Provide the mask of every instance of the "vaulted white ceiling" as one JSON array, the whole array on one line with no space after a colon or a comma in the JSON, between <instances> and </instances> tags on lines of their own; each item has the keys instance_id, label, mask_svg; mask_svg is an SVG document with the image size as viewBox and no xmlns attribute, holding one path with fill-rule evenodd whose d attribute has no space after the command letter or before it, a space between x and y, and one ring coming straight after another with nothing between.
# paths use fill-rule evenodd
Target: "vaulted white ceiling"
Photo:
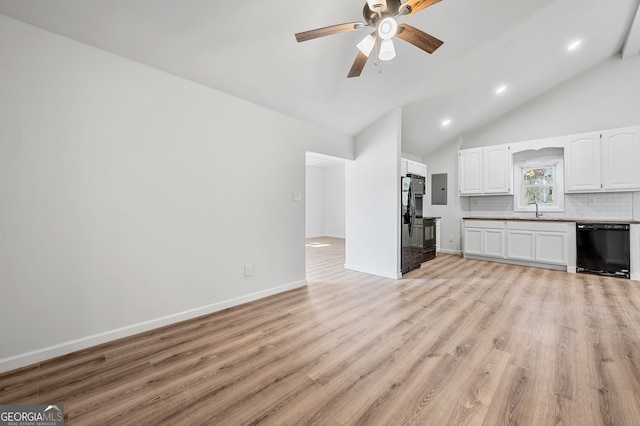
<instances>
[{"instance_id":1,"label":"vaulted white ceiling","mask_svg":"<svg viewBox=\"0 0 640 426\"><path fill-rule=\"evenodd\" d=\"M301 43L296 42L294 33L330 25L361 20L364 0L282 0L278 2L258 0L235 1L204 0L0 0L0 13L136 61L200 83L294 117L355 135L376 119L396 107L403 108L403 152L423 156L442 144L481 126L607 58L621 53L626 43L625 55L637 54L640 49L638 23L633 24L640 0L444 0L414 15L399 19L444 41L444 45L431 56L402 40L396 40L397 57L391 62L368 61L360 78L345 78L357 53L355 45L367 34L367 30L338 34ZM581 38L582 44L570 53L567 44ZM508 89L496 96L495 89L504 84ZM449 126L440 125L444 119L451 119Z\"/></svg>"}]
</instances>

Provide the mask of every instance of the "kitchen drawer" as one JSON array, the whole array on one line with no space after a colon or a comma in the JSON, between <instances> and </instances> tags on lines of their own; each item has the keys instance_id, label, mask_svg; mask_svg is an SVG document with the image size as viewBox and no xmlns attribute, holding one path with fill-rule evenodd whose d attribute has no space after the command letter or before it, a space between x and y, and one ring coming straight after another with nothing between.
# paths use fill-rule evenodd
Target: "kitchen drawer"
<instances>
[{"instance_id":1,"label":"kitchen drawer","mask_svg":"<svg viewBox=\"0 0 640 426\"><path fill-rule=\"evenodd\" d=\"M575 226L575 223L571 222L559 222L537 221L507 221L507 230L533 231L536 232L567 232L569 226Z\"/></svg>"}]
</instances>

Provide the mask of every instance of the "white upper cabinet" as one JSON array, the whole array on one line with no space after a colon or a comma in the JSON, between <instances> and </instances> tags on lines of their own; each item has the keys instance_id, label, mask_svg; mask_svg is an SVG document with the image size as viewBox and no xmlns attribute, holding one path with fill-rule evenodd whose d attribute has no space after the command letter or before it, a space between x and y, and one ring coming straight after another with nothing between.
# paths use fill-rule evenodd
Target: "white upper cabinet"
<instances>
[{"instance_id":1,"label":"white upper cabinet","mask_svg":"<svg viewBox=\"0 0 640 426\"><path fill-rule=\"evenodd\" d=\"M426 164L425 164L410 160L407 160L407 173L410 174L421 176L426 178L427 176L427 168Z\"/></svg>"},{"instance_id":2,"label":"white upper cabinet","mask_svg":"<svg viewBox=\"0 0 640 426\"><path fill-rule=\"evenodd\" d=\"M409 174L421 176L427 178L427 168L426 164L421 163L411 160L405 158L401 158L401 176L405 176Z\"/></svg>"},{"instance_id":3,"label":"white upper cabinet","mask_svg":"<svg viewBox=\"0 0 640 426\"><path fill-rule=\"evenodd\" d=\"M640 187L640 126L624 128L606 131L602 133L602 182L604 190L638 190Z\"/></svg>"},{"instance_id":4,"label":"white upper cabinet","mask_svg":"<svg viewBox=\"0 0 640 426\"><path fill-rule=\"evenodd\" d=\"M509 145L500 145L483 148L459 150L458 169L459 174L458 178L460 195L487 195L512 194L512 159Z\"/></svg>"},{"instance_id":5,"label":"white upper cabinet","mask_svg":"<svg viewBox=\"0 0 640 426\"><path fill-rule=\"evenodd\" d=\"M616 129L593 133L570 136L566 137L565 154L566 192L634 191L640 190L640 138L640 126Z\"/></svg>"},{"instance_id":6,"label":"white upper cabinet","mask_svg":"<svg viewBox=\"0 0 640 426\"><path fill-rule=\"evenodd\" d=\"M479 195L483 193L482 183L483 185L483 161L482 163L483 155L482 148L476 148L474 149L460 150L459 153L458 165L459 175L459 191L460 195Z\"/></svg>"},{"instance_id":7,"label":"white upper cabinet","mask_svg":"<svg viewBox=\"0 0 640 426\"><path fill-rule=\"evenodd\" d=\"M513 195L513 153L548 147L564 148L564 191L570 193L574 192L631 191L640 191L640 126L607 130L512 144L460 150L458 161L458 177L459 195L464 196L495 195Z\"/></svg>"},{"instance_id":8,"label":"white upper cabinet","mask_svg":"<svg viewBox=\"0 0 640 426\"><path fill-rule=\"evenodd\" d=\"M483 149L483 163L484 167L483 172L484 177L483 182L485 194L512 194L512 160L510 146L501 145L501 146L488 147Z\"/></svg>"},{"instance_id":9,"label":"white upper cabinet","mask_svg":"<svg viewBox=\"0 0 640 426\"><path fill-rule=\"evenodd\" d=\"M568 136L565 141L565 176L566 192L591 192L601 190L600 132Z\"/></svg>"}]
</instances>

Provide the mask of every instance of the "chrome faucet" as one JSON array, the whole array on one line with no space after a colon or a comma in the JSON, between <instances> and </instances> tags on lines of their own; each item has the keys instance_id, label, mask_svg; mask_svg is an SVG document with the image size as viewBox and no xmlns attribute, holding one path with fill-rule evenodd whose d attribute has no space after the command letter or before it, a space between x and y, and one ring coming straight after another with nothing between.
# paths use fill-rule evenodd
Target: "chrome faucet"
<instances>
[{"instance_id":1,"label":"chrome faucet","mask_svg":"<svg viewBox=\"0 0 640 426\"><path fill-rule=\"evenodd\" d=\"M535 204L536 209L535 216L537 218L538 218L542 217L542 213L539 210L539 206L537 202L530 202L527 204Z\"/></svg>"}]
</instances>

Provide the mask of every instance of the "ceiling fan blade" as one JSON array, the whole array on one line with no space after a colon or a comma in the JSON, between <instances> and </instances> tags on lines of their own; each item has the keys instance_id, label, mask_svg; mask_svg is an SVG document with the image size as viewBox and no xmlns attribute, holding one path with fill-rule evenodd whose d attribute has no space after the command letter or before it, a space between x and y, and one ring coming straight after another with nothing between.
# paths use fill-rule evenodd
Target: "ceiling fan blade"
<instances>
[{"instance_id":1,"label":"ceiling fan blade","mask_svg":"<svg viewBox=\"0 0 640 426\"><path fill-rule=\"evenodd\" d=\"M351 68L347 77L349 78L361 76L360 75L368 59L368 56L359 51L357 56Z\"/></svg>"},{"instance_id":2,"label":"ceiling fan blade","mask_svg":"<svg viewBox=\"0 0 640 426\"><path fill-rule=\"evenodd\" d=\"M397 36L402 39L431 54L444 43L440 40L418 29L407 24L399 25Z\"/></svg>"},{"instance_id":3,"label":"ceiling fan blade","mask_svg":"<svg viewBox=\"0 0 640 426\"><path fill-rule=\"evenodd\" d=\"M420 11L441 1L442 0L409 0L404 3L400 5L398 14L401 15L407 15L405 16L411 15Z\"/></svg>"},{"instance_id":4,"label":"ceiling fan blade","mask_svg":"<svg viewBox=\"0 0 640 426\"><path fill-rule=\"evenodd\" d=\"M362 22L354 22L350 23L347 23L330 26L307 31L295 34L297 42L301 42L306 41L317 38L331 35L344 32L348 32L357 30L366 26L366 24Z\"/></svg>"}]
</instances>

